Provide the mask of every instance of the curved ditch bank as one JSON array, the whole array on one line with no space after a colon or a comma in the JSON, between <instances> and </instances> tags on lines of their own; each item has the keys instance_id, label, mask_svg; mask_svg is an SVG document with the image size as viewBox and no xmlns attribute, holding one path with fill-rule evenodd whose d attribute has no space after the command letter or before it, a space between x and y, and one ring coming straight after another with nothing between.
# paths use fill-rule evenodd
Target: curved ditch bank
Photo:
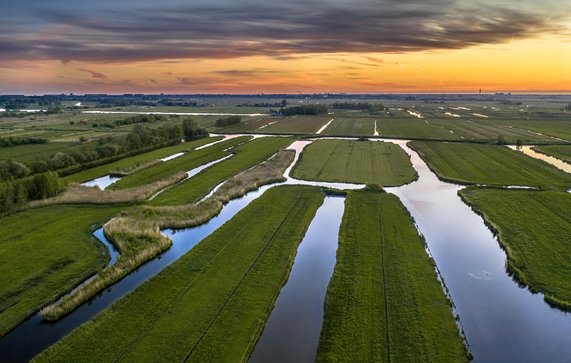
<instances>
[{"instance_id":1,"label":"curved ditch bank","mask_svg":"<svg viewBox=\"0 0 571 363\"><path fill-rule=\"evenodd\" d=\"M344 210L344 197L327 196L318 210L307 231L298 249L290 275L285 285L281 290L261 336L248 362L313 362L315 358L323 321L325 296L327 291L327 287L335 266L340 226Z\"/></svg>"},{"instance_id":2,"label":"curved ditch bank","mask_svg":"<svg viewBox=\"0 0 571 363\"><path fill-rule=\"evenodd\" d=\"M571 354L571 316L546 304L541 294L533 294L525 287L520 286L506 271L506 256L497 239L477 214L461 200L457 193L463 187L441 181L430 170L418 154L406 146L406 141L398 141L399 145L411 156L411 160L419 175L419 181L400 187L386 189L398 196L414 218L427 243L456 308L475 362L504 362L508 361L527 362L566 362Z\"/></svg>"},{"instance_id":3,"label":"curved ditch bank","mask_svg":"<svg viewBox=\"0 0 571 363\"><path fill-rule=\"evenodd\" d=\"M513 146L507 146L513 150L519 151L526 155L543 161L555 167L568 173L571 173L571 164L565 162L555 157L538 152L534 150L534 146L523 146L519 147Z\"/></svg>"}]
</instances>

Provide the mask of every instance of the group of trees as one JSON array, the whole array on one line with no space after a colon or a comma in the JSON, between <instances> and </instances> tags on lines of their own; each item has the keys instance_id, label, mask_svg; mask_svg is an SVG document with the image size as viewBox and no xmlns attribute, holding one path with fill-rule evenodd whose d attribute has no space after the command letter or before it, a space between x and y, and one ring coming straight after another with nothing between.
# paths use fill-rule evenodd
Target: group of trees
<instances>
[{"instance_id":1,"label":"group of trees","mask_svg":"<svg viewBox=\"0 0 571 363\"><path fill-rule=\"evenodd\" d=\"M191 118L186 118L182 123L183 133L185 140L188 141L196 139L203 137L208 136L208 132L206 129L199 127L197 122Z\"/></svg>"},{"instance_id":2,"label":"group of trees","mask_svg":"<svg viewBox=\"0 0 571 363\"><path fill-rule=\"evenodd\" d=\"M564 111L568 111L567 112L571 111L571 102L569 103L561 109Z\"/></svg>"},{"instance_id":3,"label":"group of trees","mask_svg":"<svg viewBox=\"0 0 571 363\"><path fill-rule=\"evenodd\" d=\"M239 104L236 105L236 107L282 107L282 108L287 106L287 100L283 99L282 101L273 103L267 102L262 102L250 103L246 102Z\"/></svg>"},{"instance_id":4,"label":"group of trees","mask_svg":"<svg viewBox=\"0 0 571 363\"><path fill-rule=\"evenodd\" d=\"M24 137L20 138L16 137L12 137L4 138L0 137L0 147L6 147L19 145L34 144L42 144L47 143L48 140L44 138Z\"/></svg>"},{"instance_id":5,"label":"group of trees","mask_svg":"<svg viewBox=\"0 0 571 363\"><path fill-rule=\"evenodd\" d=\"M303 105L291 106L286 108L282 108L279 112L282 116L305 115L322 115L328 113L328 109L327 105L321 104L310 104L308 105ZM272 112L273 113L276 111Z\"/></svg>"},{"instance_id":6,"label":"group of trees","mask_svg":"<svg viewBox=\"0 0 571 363\"><path fill-rule=\"evenodd\" d=\"M32 200L37 200L55 196L63 190L65 184L58 176L56 172L46 172L27 178L0 182L0 214L8 213Z\"/></svg>"},{"instance_id":7,"label":"group of trees","mask_svg":"<svg viewBox=\"0 0 571 363\"><path fill-rule=\"evenodd\" d=\"M385 111L386 107L380 103L356 102L337 102L332 104L332 108L337 109L361 110L363 111L370 112Z\"/></svg>"},{"instance_id":8,"label":"group of trees","mask_svg":"<svg viewBox=\"0 0 571 363\"><path fill-rule=\"evenodd\" d=\"M239 116L233 115L235 116L224 117L226 118L220 118L215 122L215 126L218 127L223 127L227 126L234 125L241 123L241 117Z\"/></svg>"},{"instance_id":9,"label":"group of trees","mask_svg":"<svg viewBox=\"0 0 571 363\"><path fill-rule=\"evenodd\" d=\"M96 143L88 143L81 148L70 151L61 151L51 155L36 159L30 162L24 163L12 160L6 160L0 161L0 180L5 181L22 178L32 175L52 171L57 171L72 167L80 168L84 166L89 166L97 162L104 162L108 159L140 150L145 150L168 144L178 143L182 138L182 128L177 125L167 125L156 128L151 128L141 125L135 125L134 130L125 136L100 138Z\"/></svg>"}]
</instances>

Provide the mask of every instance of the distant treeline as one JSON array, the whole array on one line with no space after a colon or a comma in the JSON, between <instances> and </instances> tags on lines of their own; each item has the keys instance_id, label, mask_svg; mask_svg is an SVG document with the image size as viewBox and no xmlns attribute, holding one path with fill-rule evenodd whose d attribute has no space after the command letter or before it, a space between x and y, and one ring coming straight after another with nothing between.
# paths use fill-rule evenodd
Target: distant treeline
<instances>
[{"instance_id":1,"label":"distant treeline","mask_svg":"<svg viewBox=\"0 0 571 363\"><path fill-rule=\"evenodd\" d=\"M29 201L34 200L38 200L55 196L63 190L65 184L58 176L56 172L47 172L30 177L22 179L0 182L0 214L7 214L15 209L24 205Z\"/></svg>"},{"instance_id":2,"label":"distant treeline","mask_svg":"<svg viewBox=\"0 0 571 363\"><path fill-rule=\"evenodd\" d=\"M308 105L291 106L286 108L279 109L281 110L277 112L271 110L272 113L278 113L284 116L303 115L320 115L328 113L328 107L323 104L312 104Z\"/></svg>"},{"instance_id":3,"label":"distant treeline","mask_svg":"<svg viewBox=\"0 0 571 363\"><path fill-rule=\"evenodd\" d=\"M359 110L371 112L382 111L386 109L385 106L380 103L354 102L337 102L332 104L332 108L336 109L340 109Z\"/></svg>"},{"instance_id":4,"label":"distant treeline","mask_svg":"<svg viewBox=\"0 0 571 363\"><path fill-rule=\"evenodd\" d=\"M181 141L183 135L181 127L177 125L163 126L156 128L151 128L140 125L136 125L133 130L125 136L107 137L101 138L95 143L88 144L77 150L62 152L58 152L54 155L38 158L30 162L23 163L12 160L6 160L0 161L0 180L5 181L17 179L49 171L59 171L68 169L81 170L83 165L93 166L100 160L105 162L109 159L135 152L142 149L146 150L177 143Z\"/></svg>"},{"instance_id":5,"label":"distant treeline","mask_svg":"<svg viewBox=\"0 0 571 363\"><path fill-rule=\"evenodd\" d=\"M234 115L236 116L231 116L223 118L220 118L216 120L215 125L217 127L223 127L237 124L241 123L241 118L242 117Z\"/></svg>"},{"instance_id":6,"label":"distant treeline","mask_svg":"<svg viewBox=\"0 0 571 363\"><path fill-rule=\"evenodd\" d=\"M282 107L282 108L287 106L287 99L286 101L285 99L280 102L276 102L272 103L268 102L262 102L250 103L246 102L239 104L236 105L236 107Z\"/></svg>"},{"instance_id":7,"label":"distant treeline","mask_svg":"<svg viewBox=\"0 0 571 363\"><path fill-rule=\"evenodd\" d=\"M20 138L18 137L12 137L4 138L0 137L0 147L5 147L21 145L32 144L42 144L47 143L48 140L44 138L24 137Z\"/></svg>"}]
</instances>

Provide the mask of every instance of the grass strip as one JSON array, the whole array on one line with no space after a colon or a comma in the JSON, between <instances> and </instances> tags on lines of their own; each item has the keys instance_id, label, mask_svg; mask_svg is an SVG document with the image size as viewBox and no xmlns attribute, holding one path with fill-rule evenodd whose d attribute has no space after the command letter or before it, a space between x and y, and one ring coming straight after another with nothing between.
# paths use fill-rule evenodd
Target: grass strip
<instances>
[{"instance_id":1,"label":"grass strip","mask_svg":"<svg viewBox=\"0 0 571 363\"><path fill-rule=\"evenodd\" d=\"M468 361L467 352L454 321L450 305L436 276L433 261L426 253L425 246L405 208L395 196L372 190L361 190L348 192L345 213L342 222L336 267L328 288L325 305L325 317L318 350L317 362L457 362Z\"/></svg>"},{"instance_id":2,"label":"grass strip","mask_svg":"<svg viewBox=\"0 0 571 363\"><path fill-rule=\"evenodd\" d=\"M0 308L0 336L4 335L43 306L55 300L104 266L109 258L107 252L92 234L94 228L119 211L117 207L57 207L25 211L1 218L0 223Z\"/></svg>"},{"instance_id":3,"label":"grass strip","mask_svg":"<svg viewBox=\"0 0 571 363\"><path fill-rule=\"evenodd\" d=\"M484 218L486 223L498 236L499 242L506 252L508 271L521 283L529 286L530 290L543 293L546 302L563 310L571 311L571 250L571 194L564 192L542 191L523 191L474 188L467 188L458 192L462 199Z\"/></svg>"},{"instance_id":4,"label":"grass strip","mask_svg":"<svg viewBox=\"0 0 571 363\"><path fill-rule=\"evenodd\" d=\"M76 173L70 175L65 177L67 181L80 183L106 175L115 172L128 170L129 174L136 172L133 169L159 161L161 159L180 152L190 151L195 148L221 139L223 137L208 137L155 150L134 156L121 159L117 161L92 168Z\"/></svg>"},{"instance_id":5,"label":"grass strip","mask_svg":"<svg viewBox=\"0 0 571 363\"><path fill-rule=\"evenodd\" d=\"M91 280L56 302L42 309L41 313L45 320L56 320L66 315L107 287L118 281L145 262L153 258L167 249L172 245L172 241L160 233L161 228L183 228L198 225L204 223L219 213L223 205L232 199L242 196L249 191L256 189L261 185L283 180L283 174L286 168L292 163L294 156L294 151L281 151L269 160L226 181L211 197L199 203L186 206L166 207L155 207L145 206L120 215L108 222L104 227L105 234L114 244L120 252L120 256L116 264L104 270Z\"/></svg>"},{"instance_id":6,"label":"grass strip","mask_svg":"<svg viewBox=\"0 0 571 363\"><path fill-rule=\"evenodd\" d=\"M293 140L291 138L279 137L265 137L253 140L243 145L238 146L233 149L235 155L224 161L210 167L200 173L187 181L181 183L160 194L149 203L158 206L187 204L195 202L209 193L215 186L236 175L266 160L273 155L291 144Z\"/></svg>"},{"instance_id":7,"label":"grass strip","mask_svg":"<svg viewBox=\"0 0 571 363\"><path fill-rule=\"evenodd\" d=\"M298 186L285 186L270 189L175 263L91 321L79 328L37 357L36 361L68 361L81 360L116 361L120 360L135 361L145 360L182 361L188 357L188 361L245 361L259 336L276 298L289 273L296 249L324 196L318 189Z\"/></svg>"},{"instance_id":8,"label":"grass strip","mask_svg":"<svg viewBox=\"0 0 571 363\"><path fill-rule=\"evenodd\" d=\"M337 140L318 140L306 147L293 171L293 176L298 179L333 182L345 182L367 184L374 184L380 186L396 186L411 182L418 177L413 167L408 156L399 146L392 143L365 141Z\"/></svg>"},{"instance_id":9,"label":"grass strip","mask_svg":"<svg viewBox=\"0 0 571 363\"><path fill-rule=\"evenodd\" d=\"M564 172L540 160L535 159L503 146L478 144L458 143L426 142L413 141L408 145L416 151L441 180L464 184L481 184L497 186L531 186L549 189L560 189L571 186L571 175Z\"/></svg>"},{"instance_id":10,"label":"grass strip","mask_svg":"<svg viewBox=\"0 0 571 363\"><path fill-rule=\"evenodd\" d=\"M225 157L231 153L223 150L235 146L252 138L250 137L239 137L218 143L206 148L198 150L193 150L177 158L159 164L123 178L109 187L110 190L117 190L143 186L171 176L180 172L185 172L204 164Z\"/></svg>"}]
</instances>

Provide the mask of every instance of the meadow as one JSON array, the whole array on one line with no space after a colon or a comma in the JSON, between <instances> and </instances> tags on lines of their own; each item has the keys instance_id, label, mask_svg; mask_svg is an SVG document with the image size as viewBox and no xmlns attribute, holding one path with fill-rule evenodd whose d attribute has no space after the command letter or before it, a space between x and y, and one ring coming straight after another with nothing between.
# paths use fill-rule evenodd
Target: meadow
<instances>
[{"instance_id":1,"label":"meadow","mask_svg":"<svg viewBox=\"0 0 571 363\"><path fill-rule=\"evenodd\" d=\"M113 172L119 172L150 163L177 153L189 151L197 147L222 139L222 137L206 137L201 139L162 148L141 154L121 159L117 161L92 168L66 176L65 179L71 182L83 182L103 176Z\"/></svg>"},{"instance_id":2,"label":"meadow","mask_svg":"<svg viewBox=\"0 0 571 363\"><path fill-rule=\"evenodd\" d=\"M240 137L221 142L200 150L192 150L183 155L165 162L159 163L141 171L127 176L118 181L109 187L110 190L119 190L142 186L171 176L179 172L186 172L206 163L228 156L232 152L224 151L226 149L247 141L252 137Z\"/></svg>"},{"instance_id":3,"label":"meadow","mask_svg":"<svg viewBox=\"0 0 571 363\"><path fill-rule=\"evenodd\" d=\"M323 126L333 118L333 116L290 116L292 117L278 118L275 119L277 122L257 131L262 133L295 134L314 134Z\"/></svg>"},{"instance_id":4,"label":"meadow","mask_svg":"<svg viewBox=\"0 0 571 363\"><path fill-rule=\"evenodd\" d=\"M349 191L346 201L346 207L341 228L336 268L329 285L326 299L324 324L321 334L317 358L317 362L410 362L414 361L431 362L468 362L467 353L451 312L450 305L436 276L432 259L426 253L424 244L404 207L396 196L373 190Z\"/></svg>"},{"instance_id":5,"label":"meadow","mask_svg":"<svg viewBox=\"0 0 571 363\"><path fill-rule=\"evenodd\" d=\"M232 150L235 154L230 158L212 166L204 170L197 175L167 190L159 195L150 202L151 205L176 205L192 203L207 195L216 185L233 176L266 160L279 151L290 145L294 141L290 138L278 137L263 138L255 139L243 145L237 146Z\"/></svg>"},{"instance_id":6,"label":"meadow","mask_svg":"<svg viewBox=\"0 0 571 363\"><path fill-rule=\"evenodd\" d=\"M542 292L546 301L565 310L571 310L571 261L568 256L571 252L570 240L571 232L571 194L564 192L536 191L523 191L471 188L459 191L460 196L478 213L482 215L488 225L498 234L499 240L507 255L507 265L509 270L521 282L530 287L531 291Z\"/></svg>"},{"instance_id":7,"label":"meadow","mask_svg":"<svg viewBox=\"0 0 571 363\"><path fill-rule=\"evenodd\" d=\"M335 115L334 120L321 134L328 135L345 135L368 136L372 136L374 133L375 118L371 117L355 117L339 116Z\"/></svg>"},{"instance_id":8,"label":"meadow","mask_svg":"<svg viewBox=\"0 0 571 363\"><path fill-rule=\"evenodd\" d=\"M113 207L81 207L60 206L31 210L0 218L0 253L2 260L0 267L0 336L5 334L23 320L71 289L101 268L106 265L109 257L108 253L92 234L96 226L101 225L120 209Z\"/></svg>"},{"instance_id":9,"label":"meadow","mask_svg":"<svg viewBox=\"0 0 571 363\"><path fill-rule=\"evenodd\" d=\"M544 188L563 188L571 186L571 176L542 161L527 156L504 146L460 143L425 142L413 141L408 145L414 149L437 175L442 180L463 184L480 184L500 186L530 186Z\"/></svg>"},{"instance_id":10,"label":"meadow","mask_svg":"<svg viewBox=\"0 0 571 363\"><path fill-rule=\"evenodd\" d=\"M335 182L344 182L366 184L375 184L381 186L394 186L408 183L416 179L416 174L408 156L398 145L386 142L335 140L318 140L306 147L298 163L294 168L292 176L299 179Z\"/></svg>"},{"instance_id":11,"label":"meadow","mask_svg":"<svg viewBox=\"0 0 571 363\"><path fill-rule=\"evenodd\" d=\"M279 291L287 278L297 247L325 195L317 188L287 186L270 189L193 249L158 275L99 315L89 323L82 326L37 357L34 361L67 361L84 360L110 361L122 359L132 360L191 361L241 361L246 360L259 336Z\"/></svg>"}]
</instances>

